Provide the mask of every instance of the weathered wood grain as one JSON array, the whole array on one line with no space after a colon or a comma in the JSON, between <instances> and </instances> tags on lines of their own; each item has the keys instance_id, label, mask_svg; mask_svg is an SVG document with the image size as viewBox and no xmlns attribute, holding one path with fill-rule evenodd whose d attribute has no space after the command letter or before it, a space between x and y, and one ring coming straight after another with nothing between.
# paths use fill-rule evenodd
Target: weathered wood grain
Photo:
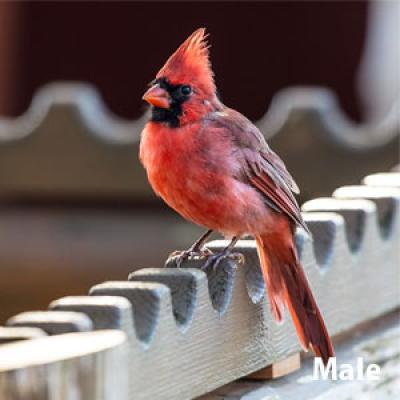
<instances>
[{"instance_id":1,"label":"weathered wood grain","mask_svg":"<svg viewBox=\"0 0 400 400\"><path fill-rule=\"evenodd\" d=\"M236 249L246 256L246 266L237 267L231 262L227 262L215 271L204 272L199 270L202 260L189 260L183 268L146 269L132 273L127 281L106 282L92 287L89 296L63 298L50 304L50 308L58 312L87 314L96 329L110 328L123 330L128 338L124 350L130 359L124 365L129 377L129 399L188 399L201 395L236 379L250 374L300 351L300 347L290 319L286 312L284 323L279 325L274 322L266 300L254 240L241 240ZM400 273L399 252L400 224L400 189L368 185L338 189L332 198L311 200L303 206L304 218L313 235L313 242L299 230L297 237L297 243L303 265L330 332L334 336L350 330L359 324L394 310L400 306L398 279ZM208 244L209 249L216 251L227 245L225 241L215 241Z\"/></svg>"},{"instance_id":2,"label":"weathered wood grain","mask_svg":"<svg viewBox=\"0 0 400 400\"><path fill-rule=\"evenodd\" d=\"M362 328L352 330L352 335L336 344L337 361L341 364L349 364L355 369L357 357L363 357L366 364L377 363L381 369L381 377L376 381L367 380L361 381L313 380L313 361L310 357L303 359L302 368L298 371L286 377L277 380L259 381L251 381L244 379L231 383L197 399L198 400L316 400L395 400L400 397L400 376L398 372L400 367L400 330L398 324L400 313L396 312L365 324Z\"/></svg>"},{"instance_id":3,"label":"weathered wood grain","mask_svg":"<svg viewBox=\"0 0 400 400\"><path fill-rule=\"evenodd\" d=\"M104 105L96 89L85 84L69 83L53 83L38 91L26 113L15 119L0 118L0 198L12 198L22 196L55 197L94 196L98 199L133 199L154 198L138 160L138 150L139 136L146 119L146 115L135 121L122 120L111 114ZM399 119L398 102L382 121L375 124L354 124L341 110L333 93L325 88L290 88L282 91L275 96L267 113L256 124L271 142L272 147L282 156L298 182L306 198L328 192L334 188L347 182L354 183L360 180L362 176L377 170L387 170L398 162ZM304 163L304 152L313 153L313 164Z\"/></svg>"},{"instance_id":4,"label":"weathered wood grain","mask_svg":"<svg viewBox=\"0 0 400 400\"><path fill-rule=\"evenodd\" d=\"M121 367L127 364L126 355L123 351L125 336L121 331L104 331L81 333L72 333L9 344L0 347L0 400L59 400L63 399L86 400L127 400L127 369Z\"/></svg>"}]
</instances>

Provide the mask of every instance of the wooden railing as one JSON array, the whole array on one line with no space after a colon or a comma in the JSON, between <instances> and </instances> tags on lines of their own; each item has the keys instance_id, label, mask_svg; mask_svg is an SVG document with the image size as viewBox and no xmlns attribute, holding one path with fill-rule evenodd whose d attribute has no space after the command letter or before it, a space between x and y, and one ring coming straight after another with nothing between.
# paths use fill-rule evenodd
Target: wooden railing
<instances>
[{"instance_id":1,"label":"wooden railing","mask_svg":"<svg viewBox=\"0 0 400 400\"><path fill-rule=\"evenodd\" d=\"M246 266L238 267L228 261L207 275L199 269L199 261L188 261L183 268L144 269L132 273L127 281L106 282L93 286L88 296L65 297L51 302L48 311L27 312L12 317L0 332L3 336L20 338L27 327L36 328L32 337L42 331L56 337L43 337L0 347L0 399L56 399L79 392L82 399L191 399L301 351L291 322L287 315L284 324L278 325L273 321L265 295L255 245L250 239L239 242L237 250L246 256ZM400 172L367 176L361 186L341 187L331 197L312 200L303 205L304 218L313 235L313 242L299 231L297 243L303 264L331 335L336 336L360 324L396 309L400 304L398 280L400 272L399 254L400 242ZM226 244L222 241L216 241L207 246L215 251Z\"/></svg>"}]
</instances>

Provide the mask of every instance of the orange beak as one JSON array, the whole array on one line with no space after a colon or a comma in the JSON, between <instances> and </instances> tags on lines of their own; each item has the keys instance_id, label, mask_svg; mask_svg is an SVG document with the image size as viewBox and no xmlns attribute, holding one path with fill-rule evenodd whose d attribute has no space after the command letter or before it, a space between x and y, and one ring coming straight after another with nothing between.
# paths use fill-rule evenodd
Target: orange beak
<instances>
[{"instance_id":1,"label":"orange beak","mask_svg":"<svg viewBox=\"0 0 400 400\"><path fill-rule=\"evenodd\" d=\"M170 97L167 91L163 89L158 85L160 84L156 84L146 91L142 98L144 100L151 105L155 106L155 107L167 109L170 107Z\"/></svg>"}]
</instances>

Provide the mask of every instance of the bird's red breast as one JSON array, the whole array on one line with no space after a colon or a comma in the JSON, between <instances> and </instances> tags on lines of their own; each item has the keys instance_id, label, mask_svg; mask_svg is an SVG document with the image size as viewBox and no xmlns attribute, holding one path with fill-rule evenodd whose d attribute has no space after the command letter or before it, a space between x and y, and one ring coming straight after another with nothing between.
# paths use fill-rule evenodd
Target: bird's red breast
<instances>
[{"instance_id":1,"label":"bird's red breast","mask_svg":"<svg viewBox=\"0 0 400 400\"><path fill-rule=\"evenodd\" d=\"M253 188L235 179L235 170L239 172L241 166L239 161L235 158L230 138L221 135L219 129L204 129L201 123L195 123L179 129L171 128L154 123L148 123L143 131L140 149L140 157L146 169L149 181L155 192L171 207L192 222L218 230L230 236L238 232L245 234L254 230L258 230L267 223L265 205L261 197Z\"/></svg>"}]
</instances>

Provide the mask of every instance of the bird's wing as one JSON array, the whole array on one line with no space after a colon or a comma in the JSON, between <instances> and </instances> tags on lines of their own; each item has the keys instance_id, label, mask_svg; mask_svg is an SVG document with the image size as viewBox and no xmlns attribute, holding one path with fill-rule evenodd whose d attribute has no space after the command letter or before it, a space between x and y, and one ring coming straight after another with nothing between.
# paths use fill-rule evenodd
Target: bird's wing
<instances>
[{"instance_id":1,"label":"bird's wing","mask_svg":"<svg viewBox=\"0 0 400 400\"><path fill-rule=\"evenodd\" d=\"M208 121L211 125L225 129L237 151L237 155L241 162L242 166L241 176L237 178L244 180L259 190L265 197L267 201L276 211L283 212L297 224L304 228L308 233L309 231L301 215L300 209L294 196L293 193L299 193L298 186L287 170L283 162L278 155L271 150L262 134L254 124L241 114L234 110L226 108L222 111L216 112L209 116Z\"/></svg>"}]
</instances>

